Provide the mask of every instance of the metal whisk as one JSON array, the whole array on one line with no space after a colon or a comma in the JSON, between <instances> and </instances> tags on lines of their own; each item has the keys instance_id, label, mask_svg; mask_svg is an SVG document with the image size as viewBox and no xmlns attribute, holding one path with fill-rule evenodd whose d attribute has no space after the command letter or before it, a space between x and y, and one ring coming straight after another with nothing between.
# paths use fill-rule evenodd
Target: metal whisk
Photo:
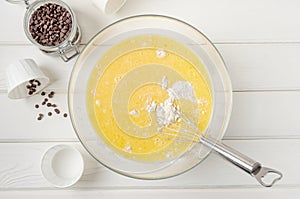
<instances>
[{"instance_id":1,"label":"metal whisk","mask_svg":"<svg viewBox=\"0 0 300 199\"><path fill-rule=\"evenodd\" d=\"M276 170L270 168L264 167L258 162L239 152L224 144L220 142L217 142L202 133L195 123L183 113L179 111L175 112L180 116L178 123L180 122L180 126L174 123L170 125L162 125L159 131L160 132L172 137L173 135L175 140L185 142L196 142L200 143L216 152L227 160L243 170L248 173L252 176L255 177L260 184L266 187L270 187L274 185L278 181L283 177L282 173ZM264 179L268 174L273 174L270 182L265 182Z\"/></svg>"}]
</instances>

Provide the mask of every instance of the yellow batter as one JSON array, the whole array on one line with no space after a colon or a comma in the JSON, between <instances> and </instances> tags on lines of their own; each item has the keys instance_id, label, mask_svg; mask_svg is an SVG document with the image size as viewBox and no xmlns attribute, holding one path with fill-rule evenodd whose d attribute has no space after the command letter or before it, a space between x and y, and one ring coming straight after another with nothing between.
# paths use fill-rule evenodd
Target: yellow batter
<instances>
[{"instance_id":1,"label":"yellow batter","mask_svg":"<svg viewBox=\"0 0 300 199\"><path fill-rule=\"evenodd\" d=\"M174 158L182 154L192 146L193 142L178 142L175 136L158 132L158 126L155 120L155 112L149 111L152 102L158 104L162 103L170 97L166 89L162 85L162 78L166 76L168 85L170 88L179 81L185 81L191 83L195 97L195 100L183 99L176 99L174 103L188 116L195 121L201 131L205 130L209 122L212 109L212 99L209 80L204 68L201 63L193 53L183 45L173 40L157 35L145 35L135 37L122 42L110 49L100 60L92 73L89 81L87 97L88 107L90 118L97 132L103 141L110 147L118 153L130 159L141 161L162 161ZM177 121L171 128L177 129L181 124Z\"/></svg>"}]
</instances>

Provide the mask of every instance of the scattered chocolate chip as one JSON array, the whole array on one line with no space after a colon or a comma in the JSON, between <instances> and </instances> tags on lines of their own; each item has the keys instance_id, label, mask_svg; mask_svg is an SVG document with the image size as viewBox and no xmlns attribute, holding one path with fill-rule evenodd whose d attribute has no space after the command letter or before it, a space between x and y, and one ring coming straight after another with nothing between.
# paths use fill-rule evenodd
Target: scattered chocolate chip
<instances>
[{"instance_id":1,"label":"scattered chocolate chip","mask_svg":"<svg viewBox=\"0 0 300 199\"><path fill-rule=\"evenodd\" d=\"M49 99L50 98L53 98L55 93L52 91L48 94Z\"/></svg>"},{"instance_id":2,"label":"scattered chocolate chip","mask_svg":"<svg viewBox=\"0 0 300 199\"><path fill-rule=\"evenodd\" d=\"M58 114L60 114L60 110L56 108L56 109L53 110Z\"/></svg>"},{"instance_id":3,"label":"scattered chocolate chip","mask_svg":"<svg viewBox=\"0 0 300 199\"><path fill-rule=\"evenodd\" d=\"M42 113L39 113L37 120L42 120L44 116Z\"/></svg>"},{"instance_id":4,"label":"scattered chocolate chip","mask_svg":"<svg viewBox=\"0 0 300 199\"><path fill-rule=\"evenodd\" d=\"M41 103L41 104L35 104L34 108L39 108L40 106L41 105L46 105L46 107L41 109L44 110L44 109L47 110L48 108L48 111L45 115L49 117L53 116L54 113L58 114L62 113L61 112L58 107L57 104L53 103L52 104L52 99L48 99L54 97L55 93L56 92L53 91L49 92L48 97L44 98L44 99ZM39 113L37 119L38 120L42 120L45 116L43 115L45 114ZM32 85L30 85L30 92L33 92L35 88L34 89ZM68 117L68 115L67 113L63 113L62 115L64 118ZM47 93L44 91L42 91L41 94L41 96L45 96ZM34 81L32 82L36 83L38 82ZM54 109L51 108L53 107Z\"/></svg>"}]
</instances>

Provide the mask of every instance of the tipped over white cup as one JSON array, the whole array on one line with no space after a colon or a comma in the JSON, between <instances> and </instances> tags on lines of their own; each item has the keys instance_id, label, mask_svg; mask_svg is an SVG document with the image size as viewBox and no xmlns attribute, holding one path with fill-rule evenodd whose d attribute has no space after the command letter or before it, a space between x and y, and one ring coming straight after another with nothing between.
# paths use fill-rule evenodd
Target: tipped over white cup
<instances>
[{"instance_id":1,"label":"tipped over white cup","mask_svg":"<svg viewBox=\"0 0 300 199\"><path fill-rule=\"evenodd\" d=\"M12 99L19 99L27 97L33 95L37 93L41 90L46 87L49 82L49 78L46 76L32 59L21 59L9 65L6 69L7 83L8 97ZM34 92L30 93L30 89L26 87L31 85L30 83L31 79L36 86L34 89Z\"/></svg>"},{"instance_id":2,"label":"tipped over white cup","mask_svg":"<svg viewBox=\"0 0 300 199\"><path fill-rule=\"evenodd\" d=\"M67 145L57 145L50 148L44 155L41 162L41 168L44 178L54 186L56 187L63 188L68 187L76 183L81 177L83 173L84 167L84 162L81 154L78 150L71 146Z\"/></svg>"},{"instance_id":3,"label":"tipped over white cup","mask_svg":"<svg viewBox=\"0 0 300 199\"><path fill-rule=\"evenodd\" d=\"M126 0L92 0L93 4L104 13L108 15L116 13L121 7L125 4Z\"/></svg>"}]
</instances>

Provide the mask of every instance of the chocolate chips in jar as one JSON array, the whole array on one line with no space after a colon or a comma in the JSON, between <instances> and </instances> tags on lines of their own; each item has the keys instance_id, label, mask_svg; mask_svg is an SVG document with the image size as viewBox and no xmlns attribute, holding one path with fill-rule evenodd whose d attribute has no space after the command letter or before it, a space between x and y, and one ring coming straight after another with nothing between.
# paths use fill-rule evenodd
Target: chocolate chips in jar
<instances>
[{"instance_id":1,"label":"chocolate chips in jar","mask_svg":"<svg viewBox=\"0 0 300 199\"><path fill-rule=\"evenodd\" d=\"M30 42L36 46L44 53L48 55L61 57L63 61L67 62L77 56L80 52L81 31L76 19L75 13L68 4L61 0L36 0L29 4L26 11L24 19L24 30L26 35Z\"/></svg>"},{"instance_id":2,"label":"chocolate chips in jar","mask_svg":"<svg viewBox=\"0 0 300 199\"><path fill-rule=\"evenodd\" d=\"M70 13L67 9L60 5L53 3L46 3L35 10L31 16L29 23L29 31L32 37L35 41L41 45L46 46L56 46L60 44L66 40L69 36L71 32L72 28L72 18Z\"/></svg>"}]
</instances>

